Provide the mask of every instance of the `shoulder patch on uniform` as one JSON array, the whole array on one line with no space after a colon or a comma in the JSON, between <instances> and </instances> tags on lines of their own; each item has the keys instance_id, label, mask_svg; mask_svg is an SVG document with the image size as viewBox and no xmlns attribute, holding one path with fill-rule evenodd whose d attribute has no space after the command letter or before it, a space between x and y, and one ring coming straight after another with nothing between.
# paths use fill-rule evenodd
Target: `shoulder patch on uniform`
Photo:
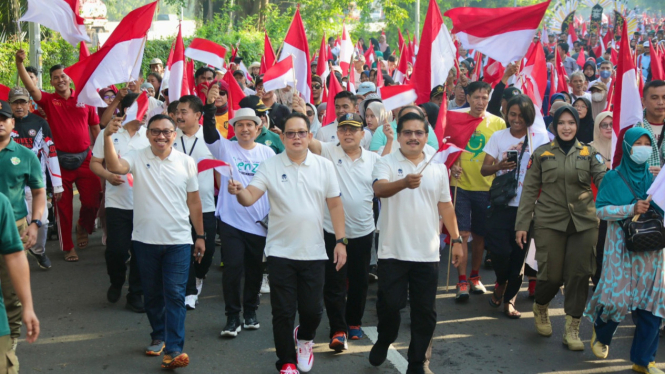
<instances>
[{"instance_id":1,"label":"shoulder patch on uniform","mask_svg":"<svg viewBox=\"0 0 665 374\"><path fill-rule=\"evenodd\" d=\"M543 152L540 156L541 157L550 156L554 156L554 154L548 151Z\"/></svg>"},{"instance_id":2,"label":"shoulder patch on uniform","mask_svg":"<svg viewBox=\"0 0 665 374\"><path fill-rule=\"evenodd\" d=\"M600 153L596 153L595 157L599 163L603 163L604 162L603 158Z\"/></svg>"},{"instance_id":3,"label":"shoulder patch on uniform","mask_svg":"<svg viewBox=\"0 0 665 374\"><path fill-rule=\"evenodd\" d=\"M580 152L580 156L590 156L589 151L587 146L583 146L582 150Z\"/></svg>"},{"instance_id":4,"label":"shoulder patch on uniform","mask_svg":"<svg viewBox=\"0 0 665 374\"><path fill-rule=\"evenodd\" d=\"M528 163L527 165L527 169L528 171L531 167L533 162L533 158L530 158Z\"/></svg>"}]
</instances>

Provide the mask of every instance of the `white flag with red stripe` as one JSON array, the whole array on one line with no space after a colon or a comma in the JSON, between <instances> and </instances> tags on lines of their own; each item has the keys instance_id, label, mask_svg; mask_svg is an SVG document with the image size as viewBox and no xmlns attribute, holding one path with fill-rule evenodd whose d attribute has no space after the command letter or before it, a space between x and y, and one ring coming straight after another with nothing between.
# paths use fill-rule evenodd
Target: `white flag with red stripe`
<instances>
[{"instance_id":1,"label":"white flag with red stripe","mask_svg":"<svg viewBox=\"0 0 665 374\"><path fill-rule=\"evenodd\" d=\"M194 38L185 51L185 56L190 58L193 60L203 62L225 72L224 66L226 50L223 46L208 40L200 38Z\"/></svg>"},{"instance_id":2,"label":"white flag with red stripe","mask_svg":"<svg viewBox=\"0 0 665 374\"><path fill-rule=\"evenodd\" d=\"M296 88L302 98L307 102L311 102L311 72L309 50L307 38L298 7L294 16L293 20L285 38L280 56L279 61L285 60L288 56L292 56L293 60L293 64L296 74Z\"/></svg>"},{"instance_id":3,"label":"white flag with red stripe","mask_svg":"<svg viewBox=\"0 0 665 374\"><path fill-rule=\"evenodd\" d=\"M268 92L284 88L288 86L295 87L295 77L294 66L292 56L288 56L288 57L280 61L267 70L263 77L263 84L265 92Z\"/></svg>"},{"instance_id":4,"label":"white flag with red stripe","mask_svg":"<svg viewBox=\"0 0 665 374\"><path fill-rule=\"evenodd\" d=\"M140 71L147 33L151 26L157 3L156 1L131 12L125 17L100 49L94 53L66 69L65 72L75 84L78 102L98 107L107 107L107 104L103 101L98 93L98 89L121 83L125 83L133 79L138 79Z\"/></svg>"},{"instance_id":5,"label":"white flag with red stripe","mask_svg":"<svg viewBox=\"0 0 665 374\"><path fill-rule=\"evenodd\" d=\"M433 163L445 164L448 165L449 156L453 155L459 152L469 152L451 143L443 143L440 147L438 151L433 157L431 161Z\"/></svg>"},{"instance_id":6,"label":"white flag with red stripe","mask_svg":"<svg viewBox=\"0 0 665 374\"><path fill-rule=\"evenodd\" d=\"M340 49L339 60L339 64L344 76L349 73L349 69L353 56L353 43L352 43L345 24L343 24L342 36Z\"/></svg>"},{"instance_id":7,"label":"white flag with red stripe","mask_svg":"<svg viewBox=\"0 0 665 374\"><path fill-rule=\"evenodd\" d=\"M384 107L388 111L407 105L412 104L418 97L415 88L410 84L406 84L404 85L386 86L382 87L380 92Z\"/></svg>"},{"instance_id":8,"label":"white flag with red stripe","mask_svg":"<svg viewBox=\"0 0 665 374\"><path fill-rule=\"evenodd\" d=\"M181 25L178 32L173 50L173 57L171 62L167 66L169 71L168 90L169 101L172 102L178 100L183 96L189 94L189 85L187 80L185 52L184 43L182 38Z\"/></svg>"},{"instance_id":9,"label":"white flag with red stripe","mask_svg":"<svg viewBox=\"0 0 665 374\"><path fill-rule=\"evenodd\" d=\"M465 49L474 49L506 65L511 62L521 59L526 53L550 3L549 1L525 7L487 8L459 7L446 11L444 15L452 19L453 25L453 31Z\"/></svg>"},{"instance_id":10,"label":"white flag with red stripe","mask_svg":"<svg viewBox=\"0 0 665 374\"><path fill-rule=\"evenodd\" d=\"M126 117L122 124L124 125L132 121L137 120L142 121L148 111L149 105L149 99L147 91L143 91L136 99L133 104L129 107L125 113Z\"/></svg>"},{"instance_id":11,"label":"white flag with red stripe","mask_svg":"<svg viewBox=\"0 0 665 374\"><path fill-rule=\"evenodd\" d=\"M79 0L28 0L28 8L25 14L21 17L19 21L24 22L31 22L38 23L61 34L62 38L69 42L72 46L76 46L80 42L90 42L83 19L79 14L80 5Z\"/></svg>"},{"instance_id":12,"label":"white flag with red stripe","mask_svg":"<svg viewBox=\"0 0 665 374\"><path fill-rule=\"evenodd\" d=\"M211 169L214 169L222 175L228 178L232 178L232 174L231 165L223 161L215 159L200 159L197 164L198 174Z\"/></svg>"}]
</instances>

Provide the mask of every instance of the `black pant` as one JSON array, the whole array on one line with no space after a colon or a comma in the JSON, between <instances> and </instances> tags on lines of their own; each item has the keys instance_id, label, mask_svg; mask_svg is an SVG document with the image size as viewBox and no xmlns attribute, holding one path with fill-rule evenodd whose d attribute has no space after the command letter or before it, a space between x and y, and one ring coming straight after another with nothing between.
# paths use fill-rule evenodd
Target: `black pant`
<instances>
[{"instance_id":1,"label":"black pant","mask_svg":"<svg viewBox=\"0 0 665 374\"><path fill-rule=\"evenodd\" d=\"M378 318L378 343L387 344L392 344L397 338L401 321L400 310L406 306L407 298L407 287L410 302L411 338L407 356L410 368L423 366L427 359L427 353L436 325L436 319L437 315L435 306L438 278L439 262L414 262L391 259L379 259L378 270L377 312Z\"/></svg>"},{"instance_id":2,"label":"black pant","mask_svg":"<svg viewBox=\"0 0 665 374\"><path fill-rule=\"evenodd\" d=\"M225 269L222 277L223 293L225 304L226 316L237 316L243 307L245 313L257 311L259 304L259 293L263 276L263 267L262 260L266 241L266 237L252 234L239 230L219 220L220 237L222 242L221 249L225 263ZM241 298L243 272L245 281L242 303Z\"/></svg>"},{"instance_id":3,"label":"black pant","mask_svg":"<svg viewBox=\"0 0 665 374\"><path fill-rule=\"evenodd\" d=\"M276 366L279 371L284 364L290 363L296 364L297 360L293 337L294 325L296 311L298 312L300 325L297 339L302 340L314 340L323 312L323 290L326 260L302 261L270 256L268 258L270 290L270 296L273 317L272 321L275 346L278 359Z\"/></svg>"},{"instance_id":4,"label":"black pant","mask_svg":"<svg viewBox=\"0 0 665 374\"><path fill-rule=\"evenodd\" d=\"M111 285L117 288L121 288L125 282L127 270L127 260L131 257L129 265L129 276L128 281L129 285L128 300L139 300L143 294L139 272L136 258L132 244L133 218L133 210L126 210L115 208L106 208L107 229L109 233L105 253L106 265Z\"/></svg>"},{"instance_id":5,"label":"black pant","mask_svg":"<svg viewBox=\"0 0 665 374\"><path fill-rule=\"evenodd\" d=\"M216 228L217 221L213 212L203 213L203 224L206 237L205 242L205 251L200 264L197 262L194 256L191 257L192 261L189 271L188 281L186 288L186 296L197 295L196 282L196 278L204 279L209 269L212 262L215 250L215 239L217 231ZM192 225L192 234L193 242L196 243L196 231ZM194 243L192 246L192 254L194 249Z\"/></svg>"},{"instance_id":6,"label":"black pant","mask_svg":"<svg viewBox=\"0 0 665 374\"><path fill-rule=\"evenodd\" d=\"M607 221L601 220L599 226L598 234L598 238L596 246L596 266L597 266L595 274L592 277L592 281L594 285L594 291L600 279L602 270L602 265L604 254L604 247L606 239L607 229L608 224Z\"/></svg>"},{"instance_id":7,"label":"black pant","mask_svg":"<svg viewBox=\"0 0 665 374\"><path fill-rule=\"evenodd\" d=\"M368 287L368 276L372 245L373 233L358 238L348 239L346 264L337 272L334 260L334 251L336 244L336 235L324 232L324 238L328 259L326 263L324 291L324 302L330 325L330 338L337 332L347 332L349 326L360 326L364 312Z\"/></svg>"},{"instance_id":8,"label":"black pant","mask_svg":"<svg viewBox=\"0 0 665 374\"><path fill-rule=\"evenodd\" d=\"M503 298L504 302L510 302L518 293L522 283L524 263L528 249L528 243L523 250L517 244L515 240L516 234L514 227L517 211L517 207L509 207L502 209L494 209L488 218L488 222L493 229L488 231L485 237L485 243L491 256L493 268L496 275L497 282L500 286L507 284ZM527 238L527 244L531 239Z\"/></svg>"}]
</instances>

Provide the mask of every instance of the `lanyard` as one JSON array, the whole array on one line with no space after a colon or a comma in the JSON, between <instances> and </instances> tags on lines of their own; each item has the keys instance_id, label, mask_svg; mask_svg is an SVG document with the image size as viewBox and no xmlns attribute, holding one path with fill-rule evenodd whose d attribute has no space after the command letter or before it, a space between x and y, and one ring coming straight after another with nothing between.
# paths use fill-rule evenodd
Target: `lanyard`
<instances>
[{"instance_id":1,"label":"lanyard","mask_svg":"<svg viewBox=\"0 0 665 374\"><path fill-rule=\"evenodd\" d=\"M184 138L185 137L181 136L181 140L182 144L183 152L191 156L192 153L197 143L198 139L199 138L195 138L195 140L189 153L187 153L185 145Z\"/></svg>"}]
</instances>

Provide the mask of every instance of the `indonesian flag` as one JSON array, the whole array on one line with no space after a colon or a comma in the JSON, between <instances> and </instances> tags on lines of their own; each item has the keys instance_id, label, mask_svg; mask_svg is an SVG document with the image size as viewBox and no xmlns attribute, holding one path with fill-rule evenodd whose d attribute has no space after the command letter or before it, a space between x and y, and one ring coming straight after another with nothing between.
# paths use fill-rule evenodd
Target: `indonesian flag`
<instances>
[{"instance_id":1,"label":"indonesian flag","mask_svg":"<svg viewBox=\"0 0 665 374\"><path fill-rule=\"evenodd\" d=\"M405 50L406 44L404 40L403 36L399 27L398 28L398 48L401 55Z\"/></svg>"},{"instance_id":2,"label":"indonesian flag","mask_svg":"<svg viewBox=\"0 0 665 374\"><path fill-rule=\"evenodd\" d=\"M381 62L383 61L379 61L378 65L377 63L376 82L377 92L380 96L381 94L380 89L385 86L384 85L384 81L383 76Z\"/></svg>"},{"instance_id":3,"label":"indonesian flag","mask_svg":"<svg viewBox=\"0 0 665 374\"><path fill-rule=\"evenodd\" d=\"M200 38L194 38L185 51L185 56L197 61L199 61L218 69L223 69L225 60L226 50L223 46L208 40Z\"/></svg>"},{"instance_id":4,"label":"indonesian flag","mask_svg":"<svg viewBox=\"0 0 665 374\"><path fill-rule=\"evenodd\" d=\"M409 79L407 74L407 70L409 61L409 55L407 51L408 49L405 43L402 47L400 51L400 58L399 63L393 74L393 79L396 83L401 84L405 84Z\"/></svg>"},{"instance_id":5,"label":"indonesian flag","mask_svg":"<svg viewBox=\"0 0 665 374\"><path fill-rule=\"evenodd\" d=\"M244 74L247 81L252 82L253 82L253 79L248 69L244 63L245 62L241 60L239 64L238 65L238 70L242 71Z\"/></svg>"},{"instance_id":6,"label":"indonesian flag","mask_svg":"<svg viewBox=\"0 0 665 374\"><path fill-rule=\"evenodd\" d=\"M367 50L364 55L366 63L371 67L374 62L376 61L375 56L374 44L370 43L370 47Z\"/></svg>"},{"instance_id":7,"label":"indonesian flag","mask_svg":"<svg viewBox=\"0 0 665 374\"><path fill-rule=\"evenodd\" d=\"M665 206L665 173L659 173L649 188L647 194L652 197L652 201L661 207Z\"/></svg>"},{"instance_id":8,"label":"indonesian flag","mask_svg":"<svg viewBox=\"0 0 665 374\"><path fill-rule=\"evenodd\" d=\"M446 143L439 147L437 153L433 157L431 161L433 163L445 164L449 170L461 154L460 152L469 152L458 147L452 143Z\"/></svg>"},{"instance_id":9,"label":"indonesian flag","mask_svg":"<svg viewBox=\"0 0 665 374\"><path fill-rule=\"evenodd\" d=\"M347 73L351 65L351 61L353 57L353 44L351 40L347 30L345 24L343 24L342 36L340 49L339 60L339 64L342 72Z\"/></svg>"},{"instance_id":10,"label":"indonesian flag","mask_svg":"<svg viewBox=\"0 0 665 374\"><path fill-rule=\"evenodd\" d=\"M232 174L231 165L221 160L213 159L205 159L205 158L198 161L197 165L198 173L201 173L208 170L213 169L220 173L222 175L228 178L232 178ZM230 129L232 126L229 126Z\"/></svg>"},{"instance_id":11,"label":"indonesian flag","mask_svg":"<svg viewBox=\"0 0 665 374\"><path fill-rule=\"evenodd\" d=\"M580 67L582 69L586 61L584 50L584 49L582 46L581 48L577 58L576 62Z\"/></svg>"},{"instance_id":12,"label":"indonesian flag","mask_svg":"<svg viewBox=\"0 0 665 374\"><path fill-rule=\"evenodd\" d=\"M79 61L91 55L88 48L85 42L81 41L83 42L80 42L79 51Z\"/></svg>"},{"instance_id":13,"label":"indonesian flag","mask_svg":"<svg viewBox=\"0 0 665 374\"><path fill-rule=\"evenodd\" d=\"M329 89L327 101L327 107L326 114L323 121L322 126L325 126L330 124L336 120L335 101L335 96L340 92L345 91L333 73L330 78Z\"/></svg>"},{"instance_id":14,"label":"indonesian flag","mask_svg":"<svg viewBox=\"0 0 665 374\"><path fill-rule=\"evenodd\" d=\"M578 39L574 26L575 25L569 25L568 30L568 37L567 41L568 45L572 48L574 44Z\"/></svg>"},{"instance_id":15,"label":"indonesian flag","mask_svg":"<svg viewBox=\"0 0 665 374\"><path fill-rule=\"evenodd\" d=\"M0 100L7 101L8 101L9 94L11 90L10 87L0 84Z\"/></svg>"},{"instance_id":16,"label":"indonesian flag","mask_svg":"<svg viewBox=\"0 0 665 374\"><path fill-rule=\"evenodd\" d=\"M451 37L444 23L438 6L435 0L430 0L421 39L421 46L418 58L414 67L411 79L418 95L417 104L428 102L431 91L433 87L444 84L448 76L449 70L454 66L455 54L455 48Z\"/></svg>"},{"instance_id":17,"label":"indonesian flag","mask_svg":"<svg viewBox=\"0 0 665 374\"><path fill-rule=\"evenodd\" d=\"M123 125L135 120L142 121L148 111L149 103L149 99L147 91L143 91L136 99L126 112L126 117L122 124Z\"/></svg>"},{"instance_id":18,"label":"indonesian flag","mask_svg":"<svg viewBox=\"0 0 665 374\"><path fill-rule=\"evenodd\" d=\"M448 154L440 156L440 160L445 162L446 166L450 169L462 152L452 152L457 148L461 147L465 148L478 125L483 121L483 117L477 118L472 116L467 113L458 111L448 111L446 107L443 113L440 111L435 128L435 133L439 142L439 149L441 152L448 151ZM453 149L444 146L444 140L446 145L455 145Z\"/></svg>"},{"instance_id":19,"label":"indonesian flag","mask_svg":"<svg viewBox=\"0 0 665 374\"><path fill-rule=\"evenodd\" d=\"M473 74L472 72L471 79L473 81L479 81L481 76L482 66L482 61L483 57L482 53L479 52L475 54L474 61L475 59L474 65L475 63Z\"/></svg>"},{"instance_id":20,"label":"indonesian flag","mask_svg":"<svg viewBox=\"0 0 665 374\"><path fill-rule=\"evenodd\" d=\"M179 28L173 51L173 57L171 62L167 64L169 72L169 79L168 83L169 91L169 101L172 102L177 100L181 97L189 94L189 87L187 82L186 67L185 51L183 39L182 40L181 25Z\"/></svg>"},{"instance_id":21,"label":"indonesian flag","mask_svg":"<svg viewBox=\"0 0 665 374\"><path fill-rule=\"evenodd\" d=\"M348 74L348 79L347 90L353 93L354 95L356 92L355 69L351 64L350 67Z\"/></svg>"},{"instance_id":22,"label":"indonesian flag","mask_svg":"<svg viewBox=\"0 0 665 374\"><path fill-rule=\"evenodd\" d=\"M80 42L90 42L83 19L79 14L80 5L79 0L28 0L28 8L25 14L21 17L19 21L24 22L31 22L38 23L60 33L62 37L74 47Z\"/></svg>"},{"instance_id":23,"label":"indonesian flag","mask_svg":"<svg viewBox=\"0 0 665 374\"><path fill-rule=\"evenodd\" d=\"M98 107L108 107L98 93L99 89L138 78L140 71L147 33L150 28L156 7L157 0L131 12L122 20L106 42L97 52L67 68L65 72L75 84L78 102Z\"/></svg>"},{"instance_id":24,"label":"indonesian flag","mask_svg":"<svg viewBox=\"0 0 665 374\"><path fill-rule=\"evenodd\" d=\"M653 47L654 43L650 41L649 45L651 60L650 67L652 75L652 80L661 80L665 79L665 72L663 71L663 67L661 59L661 55L658 50Z\"/></svg>"},{"instance_id":25,"label":"indonesian flag","mask_svg":"<svg viewBox=\"0 0 665 374\"><path fill-rule=\"evenodd\" d=\"M627 27L623 27L621 41L619 61L617 66L615 84L615 90L613 94L613 119L612 152L613 157L612 162L613 167L618 166L622 157L622 144L625 131L632 127L637 123L643 121L643 113L637 81L637 74L642 74L636 68L635 63L630 52L630 43L627 31Z\"/></svg>"},{"instance_id":26,"label":"indonesian flag","mask_svg":"<svg viewBox=\"0 0 665 374\"><path fill-rule=\"evenodd\" d=\"M483 77L483 81L488 83L494 88L502 79L505 72L505 68L500 62L495 60L491 58L487 58L487 63L484 69Z\"/></svg>"},{"instance_id":27,"label":"indonesian flag","mask_svg":"<svg viewBox=\"0 0 665 374\"><path fill-rule=\"evenodd\" d=\"M560 92L569 92L567 80L568 80L566 71L562 61L561 55L558 52L559 48L557 47L555 50L555 68L557 80L556 83L553 87L557 93Z\"/></svg>"},{"instance_id":28,"label":"indonesian flag","mask_svg":"<svg viewBox=\"0 0 665 374\"><path fill-rule=\"evenodd\" d=\"M316 75L320 76L325 85L326 78L330 73L328 62L324 57L326 56L328 47L326 41L325 33L323 35L319 52L319 58L317 64Z\"/></svg>"},{"instance_id":29,"label":"indonesian flag","mask_svg":"<svg viewBox=\"0 0 665 374\"><path fill-rule=\"evenodd\" d=\"M381 89L381 97L386 111L390 111L396 108L402 107L413 103L417 98L416 90L414 88L411 84L403 84L405 85L386 86Z\"/></svg>"},{"instance_id":30,"label":"indonesian flag","mask_svg":"<svg viewBox=\"0 0 665 374\"><path fill-rule=\"evenodd\" d=\"M544 26L541 32L541 36L540 40L543 45L547 44L549 43L548 34L548 33L545 27Z\"/></svg>"},{"instance_id":31,"label":"indonesian flag","mask_svg":"<svg viewBox=\"0 0 665 374\"><path fill-rule=\"evenodd\" d=\"M512 61L520 60L526 53L550 3L549 1L525 7L487 8L462 7L449 10L443 15L451 18L453 25L453 30L465 49L474 49L506 65Z\"/></svg>"},{"instance_id":32,"label":"indonesian flag","mask_svg":"<svg viewBox=\"0 0 665 374\"><path fill-rule=\"evenodd\" d=\"M238 84L230 70L228 70L223 77L223 81L224 81L228 84L229 88L227 95L228 119L231 120L235 115L235 111L241 109L239 102L246 96L244 92ZM235 134L233 130L233 126L228 126L228 131L227 136L230 140Z\"/></svg>"},{"instance_id":33,"label":"indonesian flag","mask_svg":"<svg viewBox=\"0 0 665 374\"><path fill-rule=\"evenodd\" d=\"M268 92L284 88L288 86L295 87L295 75L292 56L289 56L272 66L264 75L263 80L264 90Z\"/></svg>"},{"instance_id":34,"label":"indonesian flag","mask_svg":"<svg viewBox=\"0 0 665 374\"><path fill-rule=\"evenodd\" d=\"M186 80L186 84L188 88L189 94L194 95L196 95L195 72L195 70L196 70L194 61L190 59L188 59L185 66L186 66L186 74L185 76ZM201 119L201 125L202 123L202 117Z\"/></svg>"},{"instance_id":35,"label":"indonesian flag","mask_svg":"<svg viewBox=\"0 0 665 374\"><path fill-rule=\"evenodd\" d=\"M294 59L293 63L296 73L296 88L302 98L307 102L311 102L311 68L309 64L309 51L308 42L298 7L294 16L293 20L285 38L281 53L279 59L280 62L290 56Z\"/></svg>"},{"instance_id":36,"label":"indonesian flag","mask_svg":"<svg viewBox=\"0 0 665 374\"><path fill-rule=\"evenodd\" d=\"M271 44L271 42L266 32L264 32L264 52L262 58L261 56L261 60L260 75L266 74L264 73L275 64L276 58L275 53Z\"/></svg>"}]
</instances>

